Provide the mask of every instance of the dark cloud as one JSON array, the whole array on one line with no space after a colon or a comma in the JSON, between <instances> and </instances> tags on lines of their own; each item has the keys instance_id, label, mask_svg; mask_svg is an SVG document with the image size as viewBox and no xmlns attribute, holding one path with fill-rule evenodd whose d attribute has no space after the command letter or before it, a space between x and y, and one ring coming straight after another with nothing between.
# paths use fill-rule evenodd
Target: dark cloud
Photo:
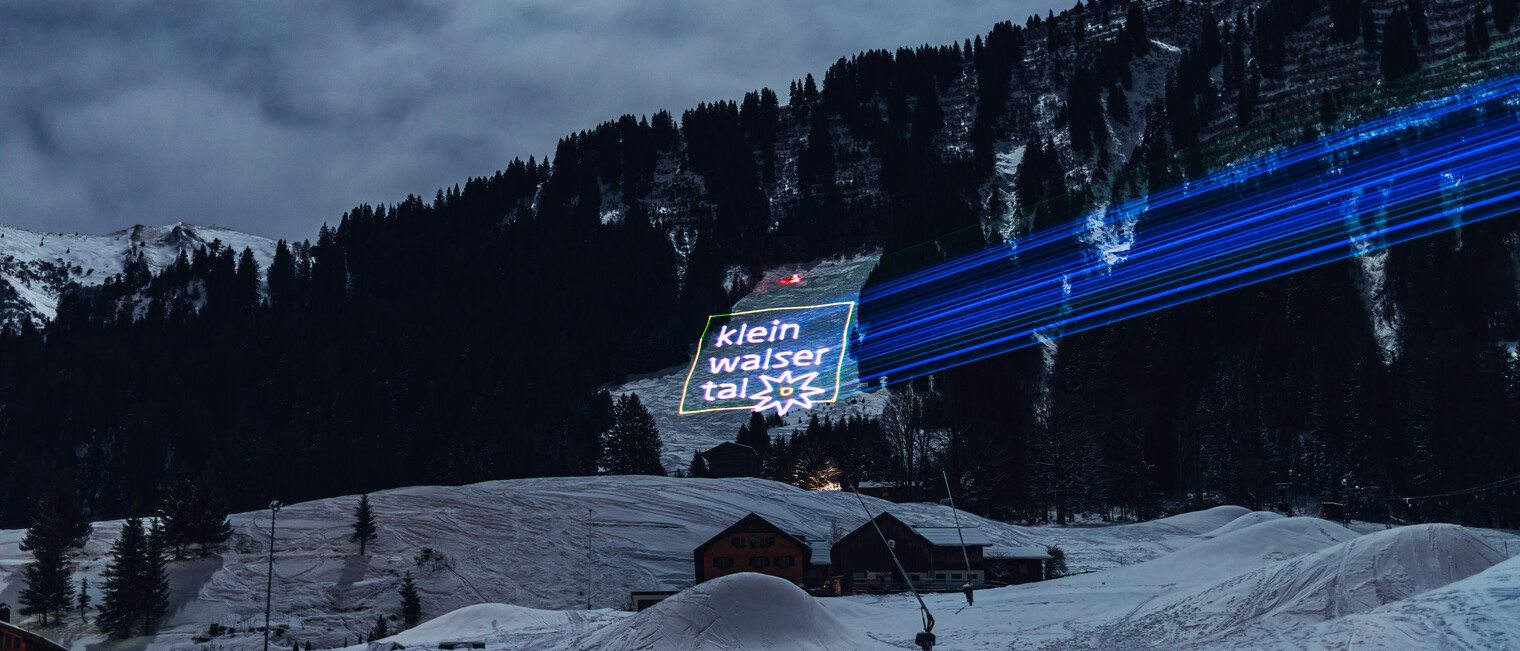
<instances>
[{"instance_id":1,"label":"dark cloud","mask_svg":"<svg viewBox=\"0 0 1520 651\"><path fill-rule=\"evenodd\" d=\"M986 32L997 20L1018 20L1055 6L1046 0L987 3L920 0L770 0L744 3L679 0L412 2L407 0L330 2L190 2L13 0L0 8L0 223L51 231L106 232L138 223L190 222L221 225L271 237L304 239L357 203L391 202L498 170L513 158L550 155L559 137L626 113L678 112L701 101L732 99L766 85L784 94L789 80L823 72L836 58L867 49L946 43Z\"/></svg>"}]
</instances>

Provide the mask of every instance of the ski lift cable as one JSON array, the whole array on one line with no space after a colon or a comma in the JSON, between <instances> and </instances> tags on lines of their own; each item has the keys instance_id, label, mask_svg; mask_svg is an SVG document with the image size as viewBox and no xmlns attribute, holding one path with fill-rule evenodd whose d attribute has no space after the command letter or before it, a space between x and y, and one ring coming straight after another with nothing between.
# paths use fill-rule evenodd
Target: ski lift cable
<instances>
[{"instance_id":1,"label":"ski lift cable","mask_svg":"<svg viewBox=\"0 0 1520 651\"><path fill-rule=\"evenodd\" d=\"M967 573L967 583L971 583L972 571L969 561L969 555L967 551L962 530L958 520L958 512L954 504L953 497L953 493L946 473L942 468L942 477L945 483L948 497L952 511L957 532L960 542Z\"/></svg>"},{"instance_id":2,"label":"ski lift cable","mask_svg":"<svg viewBox=\"0 0 1520 651\"><path fill-rule=\"evenodd\" d=\"M1480 485L1437 494L1407 497L1389 496L1381 499L1389 501L1402 501L1406 502L1456 496L1486 491L1513 485L1520 484L1520 474L1511 477Z\"/></svg>"},{"instance_id":3,"label":"ski lift cable","mask_svg":"<svg viewBox=\"0 0 1520 651\"><path fill-rule=\"evenodd\" d=\"M867 516L883 542L909 589L917 600L920 606L924 628L924 632L932 632L934 624L934 619L918 591L916 589L897 556L895 551L861 497L857 489L854 493Z\"/></svg>"}]
</instances>

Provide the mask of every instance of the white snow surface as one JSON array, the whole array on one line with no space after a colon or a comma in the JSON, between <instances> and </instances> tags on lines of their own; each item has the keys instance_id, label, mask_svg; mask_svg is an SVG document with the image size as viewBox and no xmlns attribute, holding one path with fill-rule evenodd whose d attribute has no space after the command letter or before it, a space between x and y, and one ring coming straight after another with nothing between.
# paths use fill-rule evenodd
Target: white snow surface
<instances>
[{"instance_id":1,"label":"white snow surface","mask_svg":"<svg viewBox=\"0 0 1520 651\"><path fill-rule=\"evenodd\" d=\"M682 592L641 613L611 625L574 643L577 648L617 650L654 649L878 649L894 648L869 637L842 622L801 589L784 579L753 573L742 573L718 578Z\"/></svg>"},{"instance_id":2,"label":"white snow surface","mask_svg":"<svg viewBox=\"0 0 1520 651\"><path fill-rule=\"evenodd\" d=\"M630 591L692 588L692 549L750 511L814 542L866 522L854 494L808 491L761 479L688 479L633 476L523 479L452 487L413 487L370 494L380 536L362 556L348 540L356 496L286 506L277 517L273 591L273 644L284 649L296 641L363 651L356 634L370 630L377 616L398 614L400 577L411 574L422 596L425 624L386 638L416 650L455 640L483 640L489 649L698 648L711 649L908 648L920 626L916 602L908 595L811 598L784 582L746 574L702 585L638 615L622 612ZM1320 519L1274 517L1238 507L1221 507L1143 523L1053 527L1023 527L959 513L959 521L1001 547L1062 546L1074 577L978 592L971 608L959 594L927 594L941 648L1346 648L1354 640L1374 640L1371 648L1503 648L1520 639L1520 568L1494 549L1520 549L1520 537L1508 532L1426 524L1389 530L1357 523L1358 532ZM131 642L133 650L260 647L270 514L263 511L231 516L236 533L227 549L208 558L170 562L171 612L160 635ZM18 550L21 530L0 531L0 600L14 605L27 555ZM121 523L99 523L77 566L98 606L104 556ZM873 513L887 511L912 525L951 526L956 516L939 504L893 504L864 497ZM41 631L78 651L101 645L104 636L70 616L66 625ZM204 636L213 622L236 630L207 640Z\"/></svg>"}]
</instances>

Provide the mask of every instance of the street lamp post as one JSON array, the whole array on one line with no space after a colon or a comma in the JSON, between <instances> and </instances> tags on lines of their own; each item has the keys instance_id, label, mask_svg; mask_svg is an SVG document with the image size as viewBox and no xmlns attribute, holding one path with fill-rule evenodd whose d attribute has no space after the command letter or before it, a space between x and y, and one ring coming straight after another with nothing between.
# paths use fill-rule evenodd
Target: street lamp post
<instances>
[{"instance_id":1,"label":"street lamp post","mask_svg":"<svg viewBox=\"0 0 1520 651\"><path fill-rule=\"evenodd\" d=\"M263 645L264 651L268 651L269 643L269 626L271 609L272 583L275 537L275 523L276 517L282 505L278 500L273 500L269 505L271 512L271 519L270 540L268 556L268 571L266 585L266 602L264 628L264 640Z\"/></svg>"}]
</instances>

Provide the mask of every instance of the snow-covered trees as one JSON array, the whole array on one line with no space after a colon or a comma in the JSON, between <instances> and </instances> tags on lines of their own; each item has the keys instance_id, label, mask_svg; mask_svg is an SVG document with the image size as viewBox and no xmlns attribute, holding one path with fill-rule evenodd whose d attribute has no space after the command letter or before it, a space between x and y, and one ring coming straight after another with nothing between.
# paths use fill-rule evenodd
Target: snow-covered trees
<instances>
[{"instance_id":1,"label":"snow-covered trees","mask_svg":"<svg viewBox=\"0 0 1520 651\"><path fill-rule=\"evenodd\" d=\"M105 579L102 589L103 596L95 623L101 630L115 638L126 638L138 634L151 634L168 609L168 585L162 555L148 544L148 537L141 519L134 517L126 519L119 536L112 546L111 558L102 574Z\"/></svg>"},{"instance_id":2,"label":"snow-covered trees","mask_svg":"<svg viewBox=\"0 0 1520 651\"><path fill-rule=\"evenodd\" d=\"M349 543L357 543L360 547L360 555L364 555L368 544L377 540L377 529L367 494L361 496L354 510L354 521L352 525L352 533L348 539Z\"/></svg>"},{"instance_id":3,"label":"snow-covered trees","mask_svg":"<svg viewBox=\"0 0 1520 651\"><path fill-rule=\"evenodd\" d=\"M624 394L618 398L613 410L613 427L604 435L602 468L603 474L666 474L659 459L662 446L659 430L651 414L643 405L636 394Z\"/></svg>"}]
</instances>

